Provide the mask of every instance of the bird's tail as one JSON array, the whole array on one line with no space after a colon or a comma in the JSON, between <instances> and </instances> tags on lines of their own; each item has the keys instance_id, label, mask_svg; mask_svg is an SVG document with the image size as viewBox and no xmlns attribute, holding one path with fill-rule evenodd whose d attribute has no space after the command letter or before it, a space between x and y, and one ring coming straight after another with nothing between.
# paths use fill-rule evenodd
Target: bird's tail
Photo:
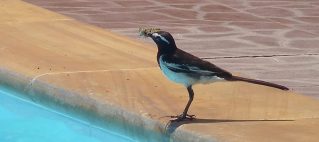
<instances>
[{"instance_id":1,"label":"bird's tail","mask_svg":"<svg viewBox=\"0 0 319 142\"><path fill-rule=\"evenodd\" d=\"M233 81L242 81L256 84L263 85L276 88L283 90L288 90L290 89L284 86L268 82L260 80L251 79L237 76L232 76L231 79L228 80Z\"/></svg>"}]
</instances>

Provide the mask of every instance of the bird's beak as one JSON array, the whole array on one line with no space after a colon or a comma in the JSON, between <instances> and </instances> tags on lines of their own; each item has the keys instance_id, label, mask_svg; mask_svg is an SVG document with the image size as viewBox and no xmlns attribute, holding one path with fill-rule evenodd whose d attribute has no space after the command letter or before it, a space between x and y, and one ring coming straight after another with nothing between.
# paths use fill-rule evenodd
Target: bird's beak
<instances>
[{"instance_id":1,"label":"bird's beak","mask_svg":"<svg viewBox=\"0 0 319 142\"><path fill-rule=\"evenodd\" d=\"M154 37L153 34L155 33L147 33L147 35L145 36L153 38Z\"/></svg>"}]
</instances>

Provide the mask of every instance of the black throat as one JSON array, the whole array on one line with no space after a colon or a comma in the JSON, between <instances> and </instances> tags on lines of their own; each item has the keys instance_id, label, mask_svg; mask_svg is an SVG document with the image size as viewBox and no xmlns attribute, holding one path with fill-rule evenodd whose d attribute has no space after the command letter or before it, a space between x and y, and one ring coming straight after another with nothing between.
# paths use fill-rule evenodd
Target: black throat
<instances>
[{"instance_id":1,"label":"black throat","mask_svg":"<svg viewBox=\"0 0 319 142\"><path fill-rule=\"evenodd\" d=\"M174 53L177 49L176 45L174 44L170 44L168 45L157 45L158 49L158 54L170 54Z\"/></svg>"},{"instance_id":2,"label":"black throat","mask_svg":"<svg viewBox=\"0 0 319 142\"><path fill-rule=\"evenodd\" d=\"M158 46L157 59L158 64L160 67L159 63L159 60L162 55L168 55L168 56L172 55L176 52L177 48L175 44L173 45L171 45L168 47L169 46L165 47Z\"/></svg>"}]
</instances>

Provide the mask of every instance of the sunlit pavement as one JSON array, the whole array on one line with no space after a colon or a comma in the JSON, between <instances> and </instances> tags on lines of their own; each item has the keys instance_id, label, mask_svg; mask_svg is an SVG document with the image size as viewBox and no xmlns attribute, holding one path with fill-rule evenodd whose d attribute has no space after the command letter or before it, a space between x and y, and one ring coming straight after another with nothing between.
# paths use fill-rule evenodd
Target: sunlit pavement
<instances>
[{"instance_id":1,"label":"sunlit pavement","mask_svg":"<svg viewBox=\"0 0 319 142\"><path fill-rule=\"evenodd\" d=\"M307 95L313 95L318 97L319 87L319 26L319 2L316 0L301 1L241 0L156 0L69 0L24 0L26 1L48 9L74 18L78 20L117 32L152 44L150 40L142 39L137 36L138 27L159 27L172 33L176 40L178 47L197 55L233 72L239 73L248 77L261 79L286 85L295 91Z\"/></svg>"}]
</instances>

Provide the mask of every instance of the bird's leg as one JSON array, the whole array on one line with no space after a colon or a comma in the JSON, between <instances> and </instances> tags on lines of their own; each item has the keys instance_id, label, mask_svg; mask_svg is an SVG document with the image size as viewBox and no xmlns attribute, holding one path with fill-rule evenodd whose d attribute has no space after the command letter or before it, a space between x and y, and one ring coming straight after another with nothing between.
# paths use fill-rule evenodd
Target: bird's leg
<instances>
[{"instance_id":1,"label":"bird's leg","mask_svg":"<svg viewBox=\"0 0 319 142\"><path fill-rule=\"evenodd\" d=\"M192 118L193 117L195 116L193 115L188 115L187 113L192 102L194 97L194 93L192 87L193 86L188 86L187 88L189 95L189 100L184 110L182 115L181 116L182 118L186 118L186 116L188 116Z\"/></svg>"},{"instance_id":2,"label":"bird's leg","mask_svg":"<svg viewBox=\"0 0 319 142\"><path fill-rule=\"evenodd\" d=\"M178 118L172 121L182 121L186 119L188 119L193 120L195 117L195 115L188 115L187 113L190 106L192 102L194 97L194 93L192 87L193 86L188 86L187 88L189 95L189 99L187 104L182 114L178 116L172 118Z\"/></svg>"}]
</instances>

